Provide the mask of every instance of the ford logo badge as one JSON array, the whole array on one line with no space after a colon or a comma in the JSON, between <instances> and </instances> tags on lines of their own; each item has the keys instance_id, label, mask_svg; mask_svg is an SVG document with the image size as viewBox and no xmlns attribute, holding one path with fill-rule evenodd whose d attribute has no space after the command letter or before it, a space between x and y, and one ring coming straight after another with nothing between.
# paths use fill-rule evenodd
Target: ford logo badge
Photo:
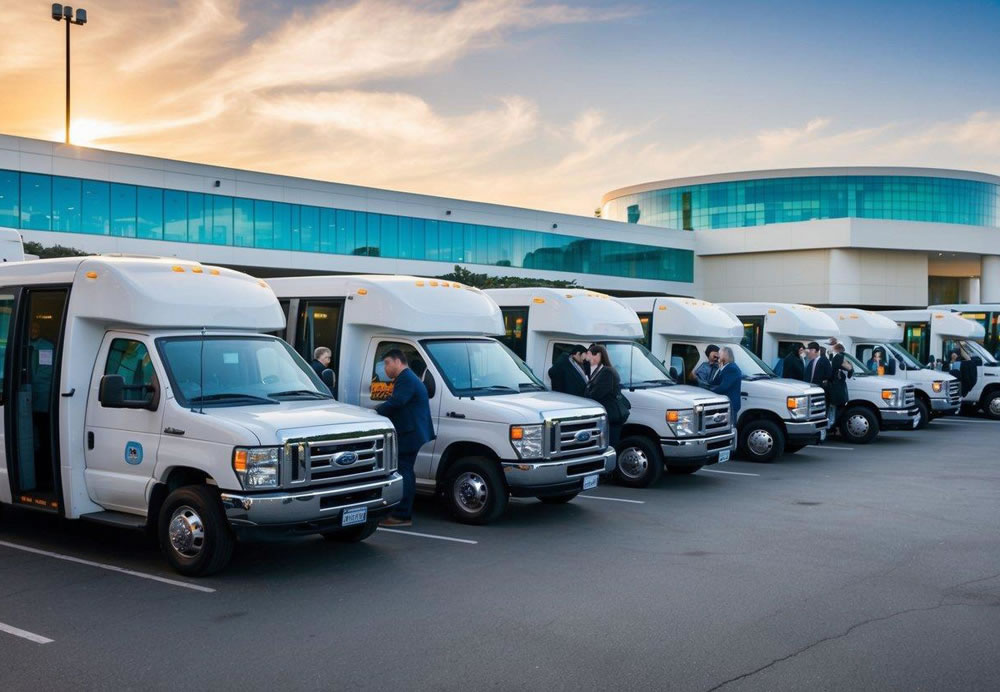
<instances>
[{"instance_id":1,"label":"ford logo badge","mask_svg":"<svg viewBox=\"0 0 1000 692\"><path fill-rule=\"evenodd\" d=\"M334 463L341 466L350 466L358 461L358 454L352 451L347 451L336 454L333 458Z\"/></svg>"},{"instance_id":2,"label":"ford logo badge","mask_svg":"<svg viewBox=\"0 0 1000 692\"><path fill-rule=\"evenodd\" d=\"M591 441L592 436L591 432L586 430L576 432L574 439L578 442L583 443Z\"/></svg>"},{"instance_id":3,"label":"ford logo badge","mask_svg":"<svg viewBox=\"0 0 1000 692\"><path fill-rule=\"evenodd\" d=\"M719 423L725 420L725 414L723 413L717 413L713 415L713 420L715 423Z\"/></svg>"}]
</instances>

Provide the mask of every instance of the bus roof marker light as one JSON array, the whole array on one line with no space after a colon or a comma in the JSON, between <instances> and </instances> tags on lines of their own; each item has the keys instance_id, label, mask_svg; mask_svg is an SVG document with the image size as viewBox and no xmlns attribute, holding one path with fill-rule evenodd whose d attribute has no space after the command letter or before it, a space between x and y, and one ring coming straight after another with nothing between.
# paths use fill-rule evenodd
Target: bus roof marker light
<instances>
[{"instance_id":1,"label":"bus roof marker light","mask_svg":"<svg viewBox=\"0 0 1000 692\"><path fill-rule=\"evenodd\" d=\"M538 304L544 304L546 299L538 297L534 297L536 298L533 298L533 303Z\"/></svg>"},{"instance_id":2,"label":"bus roof marker light","mask_svg":"<svg viewBox=\"0 0 1000 692\"><path fill-rule=\"evenodd\" d=\"M364 296L368 294L368 290L364 288L360 288L357 292L358 295Z\"/></svg>"},{"instance_id":3,"label":"bus roof marker light","mask_svg":"<svg viewBox=\"0 0 1000 692\"><path fill-rule=\"evenodd\" d=\"M184 267L183 267L179 265L175 265L172 267L172 271L176 273L184 273L185 271Z\"/></svg>"},{"instance_id":4,"label":"bus roof marker light","mask_svg":"<svg viewBox=\"0 0 1000 692\"><path fill-rule=\"evenodd\" d=\"M204 271L202 267L198 266L192 268L192 273L198 274L202 274Z\"/></svg>"},{"instance_id":5,"label":"bus roof marker light","mask_svg":"<svg viewBox=\"0 0 1000 692\"><path fill-rule=\"evenodd\" d=\"M95 279L98 277L98 273L95 271L89 271L84 275L89 279Z\"/></svg>"}]
</instances>

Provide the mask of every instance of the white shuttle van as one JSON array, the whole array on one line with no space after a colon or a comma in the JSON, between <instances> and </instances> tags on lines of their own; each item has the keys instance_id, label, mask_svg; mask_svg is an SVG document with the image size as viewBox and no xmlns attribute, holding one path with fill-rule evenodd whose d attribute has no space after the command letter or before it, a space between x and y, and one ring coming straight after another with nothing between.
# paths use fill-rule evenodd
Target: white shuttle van
<instances>
[{"instance_id":1,"label":"white shuttle van","mask_svg":"<svg viewBox=\"0 0 1000 692\"><path fill-rule=\"evenodd\" d=\"M976 322L984 328L984 337L977 339L996 360L1000 360L1000 303L978 303L976 304L963 304L931 305L927 309L956 312L963 318Z\"/></svg>"},{"instance_id":2,"label":"white shuttle van","mask_svg":"<svg viewBox=\"0 0 1000 692\"><path fill-rule=\"evenodd\" d=\"M900 429L913 429L919 421L914 386L897 380L874 375L850 353L845 353L845 357L853 366L854 374L847 382L849 400L839 413L835 424L846 441L863 444L873 441L881 430ZM744 324L744 344L767 363L775 363L782 358L796 345L816 341L824 350L830 337L840 339L840 330L833 319L816 308L806 305L774 303L721 303L723 307L736 315Z\"/></svg>"},{"instance_id":3,"label":"white shuttle van","mask_svg":"<svg viewBox=\"0 0 1000 692\"><path fill-rule=\"evenodd\" d=\"M76 519L155 531L168 562L181 573L198 576L222 569L232 555L235 537L265 532L320 533L335 540L360 541L375 531L379 515L398 503L403 488L395 467L394 430L386 419L359 408L337 404L309 366L285 342L261 332L281 328L284 320L275 296L266 284L241 273L180 260L130 257L80 257L0 264L0 336L3 340L0 390L5 434L4 463L0 465L0 501Z\"/></svg>"},{"instance_id":4,"label":"white shuttle van","mask_svg":"<svg viewBox=\"0 0 1000 692\"><path fill-rule=\"evenodd\" d=\"M964 359L976 363L974 378L962 383L962 403L968 407L979 409L990 418L1000 421L1000 365L980 342L985 338L985 330L982 324L962 317L959 313L943 310L924 309L920 310L887 311L881 313L897 322L903 328L904 346L923 363L944 361L946 369L950 351L956 349L960 351Z\"/></svg>"},{"instance_id":5,"label":"white shuttle van","mask_svg":"<svg viewBox=\"0 0 1000 692\"><path fill-rule=\"evenodd\" d=\"M403 276L319 276L268 280L289 313L287 339L307 358L317 346L333 350L339 400L373 408L390 396L393 387L382 366L384 354L395 347L406 353L410 366L427 386L437 439L422 446L415 466L418 491L442 495L457 521L479 524L492 522L504 512L510 496L534 497L551 504L570 502L579 492L596 487L600 475L614 470L614 450L608 447L605 411L591 401L548 391L521 360L493 337L504 332L499 308L483 291L451 282Z\"/></svg>"},{"instance_id":6,"label":"white shuttle van","mask_svg":"<svg viewBox=\"0 0 1000 692\"><path fill-rule=\"evenodd\" d=\"M867 365L876 349L881 349L883 353L883 365L877 374L905 381L915 386L916 405L919 410L918 428L925 428L934 417L952 415L958 412L961 401L960 381L951 375L923 366L902 344L902 329L895 321L877 313L855 308L824 308L820 310L837 322L841 334L839 338L848 352Z\"/></svg>"},{"instance_id":7,"label":"white shuttle van","mask_svg":"<svg viewBox=\"0 0 1000 692\"><path fill-rule=\"evenodd\" d=\"M743 325L730 311L711 303L691 298L647 297L621 299L638 313L646 338L645 344L656 357L664 358L679 381L697 386L694 371L705 359L705 348L710 344L731 347L743 376L741 408L737 419L738 451L747 460L769 462L786 452L793 453L807 445L818 443L826 438L827 421L825 395L821 388L800 381L780 378L759 357L742 345Z\"/></svg>"},{"instance_id":8,"label":"white shuttle van","mask_svg":"<svg viewBox=\"0 0 1000 692\"><path fill-rule=\"evenodd\" d=\"M630 415L622 431L618 449L617 477L622 483L635 487L645 487L659 480L664 468L674 474L691 474L704 466L727 461L736 445L728 398L697 388L677 384L670 376L666 367L641 344L642 328L634 311L619 300L599 293L579 289L521 288L486 291L500 306L508 326L509 344L515 352L523 353L527 363L540 377L547 378L550 367L574 346L599 342L606 347L622 382L622 391L631 404Z\"/></svg>"}]
</instances>

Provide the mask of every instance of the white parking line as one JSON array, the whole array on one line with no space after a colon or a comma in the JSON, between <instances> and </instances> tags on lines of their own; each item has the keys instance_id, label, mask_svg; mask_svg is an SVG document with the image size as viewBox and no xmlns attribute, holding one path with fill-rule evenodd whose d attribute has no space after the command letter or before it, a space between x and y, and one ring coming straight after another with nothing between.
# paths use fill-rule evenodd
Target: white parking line
<instances>
[{"instance_id":1,"label":"white parking line","mask_svg":"<svg viewBox=\"0 0 1000 692\"><path fill-rule=\"evenodd\" d=\"M421 537L454 542L474 545L478 544L478 541L444 536L424 533L379 527L377 531Z\"/></svg>"},{"instance_id":2,"label":"white parking line","mask_svg":"<svg viewBox=\"0 0 1000 692\"><path fill-rule=\"evenodd\" d=\"M854 448L840 446L830 445L831 444L818 445L812 444L814 445L806 445L807 447L827 449L849 451L854 451Z\"/></svg>"},{"instance_id":3,"label":"white parking line","mask_svg":"<svg viewBox=\"0 0 1000 692\"><path fill-rule=\"evenodd\" d=\"M70 556L11 543L4 541L0 541L1 546L75 563L107 570L127 575L163 583L206 593L214 593L215 589L158 576L135 571L130 569L99 563Z\"/></svg>"},{"instance_id":4,"label":"white parking line","mask_svg":"<svg viewBox=\"0 0 1000 692\"><path fill-rule=\"evenodd\" d=\"M39 644L45 644L53 642L55 640L14 627L5 624L0 621L0 632L4 632L33 642Z\"/></svg>"},{"instance_id":5,"label":"white parking line","mask_svg":"<svg viewBox=\"0 0 1000 692\"><path fill-rule=\"evenodd\" d=\"M699 472L704 472L722 474L730 475L747 476L759 477L759 474L740 472L725 471L713 469L702 468Z\"/></svg>"},{"instance_id":6,"label":"white parking line","mask_svg":"<svg viewBox=\"0 0 1000 692\"><path fill-rule=\"evenodd\" d=\"M614 501L635 504L645 504L645 501L617 498L602 496L598 496L581 494L577 496L580 499L589 499L609 501Z\"/></svg>"},{"instance_id":7,"label":"white parking line","mask_svg":"<svg viewBox=\"0 0 1000 692\"><path fill-rule=\"evenodd\" d=\"M997 421L977 419L947 418L939 418L932 421L934 423L972 424L989 424L996 425Z\"/></svg>"}]
</instances>

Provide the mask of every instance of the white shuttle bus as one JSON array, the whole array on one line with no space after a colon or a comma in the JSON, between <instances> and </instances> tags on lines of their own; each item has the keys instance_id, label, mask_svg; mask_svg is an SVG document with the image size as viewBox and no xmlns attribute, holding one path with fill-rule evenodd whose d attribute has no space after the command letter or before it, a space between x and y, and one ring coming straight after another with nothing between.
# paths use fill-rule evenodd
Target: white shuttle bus
<instances>
[{"instance_id":1,"label":"white shuttle bus","mask_svg":"<svg viewBox=\"0 0 1000 692\"><path fill-rule=\"evenodd\" d=\"M638 313L645 335L645 344L656 357L664 358L678 381L697 386L694 370L705 360L705 348L710 344L730 347L743 374L741 409L737 419L738 449L742 457L752 461L769 462L786 452L793 453L807 445L819 443L826 438L827 418L824 392L821 388L800 381L780 378L758 356L742 345L743 325L731 312L712 303L690 298L649 297L621 299Z\"/></svg>"},{"instance_id":2,"label":"white shuttle bus","mask_svg":"<svg viewBox=\"0 0 1000 692\"><path fill-rule=\"evenodd\" d=\"M337 376L335 387L339 400L373 408L391 395L393 385L383 370L382 359L391 348L404 351L412 370L427 386L437 439L425 444L418 454L415 470L418 492L442 495L456 520L477 525L494 521L505 511L510 496L535 497L549 504L567 503L579 493L597 486L599 475L613 471L615 454L608 444L605 411L594 402L549 391L527 366L493 336L504 333L499 307L480 290L452 282L403 276L319 276L268 280L289 313L287 339L308 359L319 346L333 350L332 366Z\"/></svg>"},{"instance_id":3,"label":"white shuttle bus","mask_svg":"<svg viewBox=\"0 0 1000 692\"><path fill-rule=\"evenodd\" d=\"M874 441L881 430L912 430L919 421L914 386L897 380L874 375L850 353L845 353L845 357L853 366L855 375L846 381L849 401L839 413L836 422L840 433L847 441L862 444ZM744 344L767 363L775 363L789 353L795 345L816 341L825 350L830 337L840 339L840 330L833 319L816 308L806 305L774 303L722 303L721 306L733 313L742 321L744 328Z\"/></svg>"},{"instance_id":4,"label":"white shuttle bus","mask_svg":"<svg viewBox=\"0 0 1000 692\"><path fill-rule=\"evenodd\" d=\"M933 310L957 312L961 317L979 323L984 329L984 334L981 339L977 339L996 360L1000 360L1000 303L980 303L970 304L930 305L928 309Z\"/></svg>"},{"instance_id":5,"label":"white shuttle bus","mask_svg":"<svg viewBox=\"0 0 1000 692\"><path fill-rule=\"evenodd\" d=\"M856 308L824 308L820 310L837 322L841 334L839 338L848 352L867 365L872 361L874 351L880 349L884 356L877 373L915 385L916 405L919 410L918 428L925 428L933 418L956 414L960 408L961 398L960 383L958 379L947 373L934 370L923 365L902 345L902 329L895 321L881 314Z\"/></svg>"},{"instance_id":6,"label":"white shuttle bus","mask_svg":"<svg viewBox=\"0 0 1000 692\"><path fill-rule=\"evenodd\" d=\"M947 370L950 352L957 349L965 360L975 365L965 378L959 377L961 383L962 403L967 407L980 410L991 419L1000 420L1000 365L981 343L985 337L985 330L982 324L962 317L959 313L945 310L924 309L920 310L887 311L880 313L894 320L902 327L905 347L921 362L940 364Z\"/></svg>"},{"instance_id":7,"label":"white shuttle bus","mask_svg":"<svg viewBox=\"0 0 1000 692\"><path fill-rule=\"evenodd\" d=\"M631 404L630 415L623 428L618 448L617 479L631 487L645 487L659 480L664 469L675 474L693 473L704 466L728 461L735 445L728 398L702 389L678 384L671 378L666 367L641 344L642 328L634 311L619 300L600 293L578 289L518 288L486 291L499 304L508 324L512 349L522 354L539 377L548 378L549 367L575 346L598 342L606 347L622 382L622 391Z\"/></svg>"},{"instance_id":8,"label":"white shuttle bus","mask_svg":"<svg viewBox=\"0 0 1000 692\"><path fill-rule=\"evenodd\" d=\"M400 501L402 485L395 468L394 432L388 420L359 408L337 404L309 366L285 342L262 332L282 328L284 321L276 297L265 284L242 273L179 260L126 257L81 257L0 264L0 323L5 461L0 466L0 501L48 513L155 532L168 562L183 575L206 575L226 566L236 538L265 532L318 533L335 540L361 541L376 529L378 517Z\"/></svg>"}]
</instances>

